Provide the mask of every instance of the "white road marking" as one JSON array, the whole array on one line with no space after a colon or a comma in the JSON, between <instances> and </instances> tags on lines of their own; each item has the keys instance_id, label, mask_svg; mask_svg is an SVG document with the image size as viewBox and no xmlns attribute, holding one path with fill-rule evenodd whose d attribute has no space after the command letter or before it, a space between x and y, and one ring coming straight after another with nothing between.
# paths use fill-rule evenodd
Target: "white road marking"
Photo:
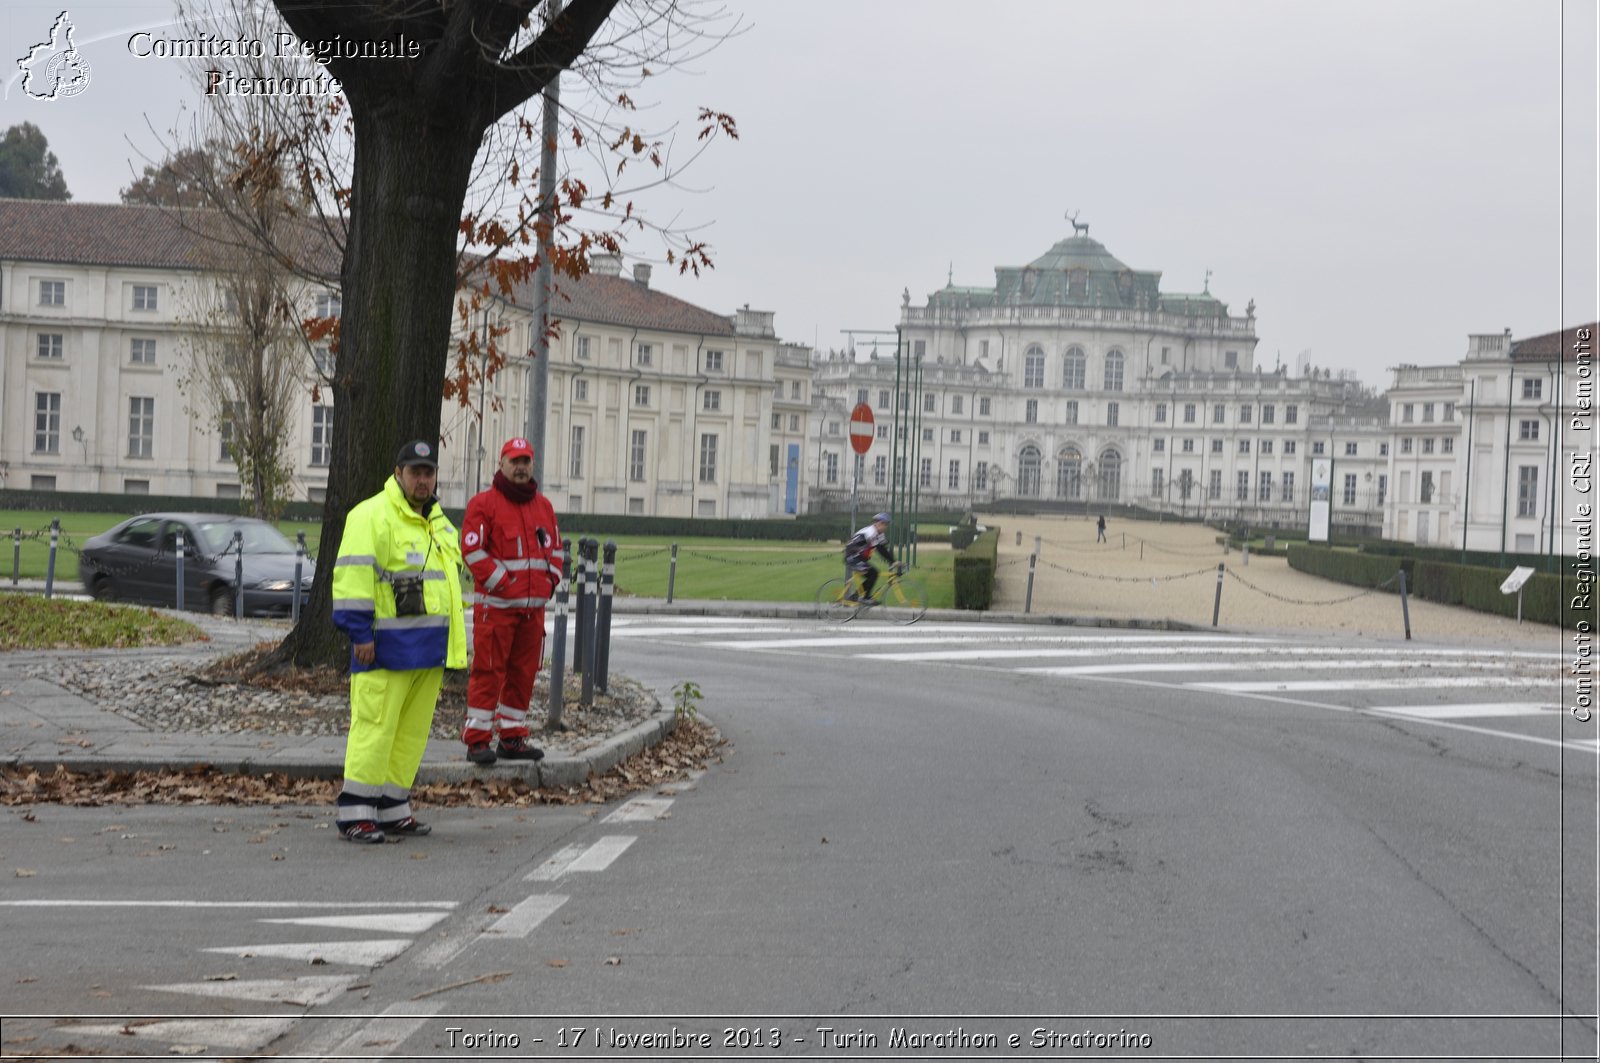
<instances>
[{"instance_id":1,"label":"white road marking","mask_svg":"<svg viewBox=\"0 0 1600 1063\"><path fill-rule=\"evenodd\" d=\"M1536 715L1545 715L1561 712L1559 706L1542 703L1508 703L1478 703L1390 706L1373 706L1366 708L1367 712L1434 719Z\"/></svg>"},{"instance_id":2,"label":"white road marking","mask_svg":"<svg viewBox=\"0 0 1600 1063\"><path fill-rule=\"evenodd\" d=\"M425 1025L445 1007L445 1002L436 1000L400 1002L392 1005L343 1041L329 1056L333 1058L368 1059L380 1054L389 1055L394 1053L387 1051L400 1045Z\"/></svg>"},{"instance_id":3,"label":"white road marking","mask_svg":"<svg viewBox=\"0 0 1600 1063\"><path fill-rule=\"evenodd\" d=\"M603 836L567 866L567 872L596 872L604 870L636 840L636 836Z\"/></svg>"},{"instance_id":4,"label":"white road marking","mask_svg":"<svg viewBox=\"0 0 1600 1063\"><path fill-rule=\"evenodd\" d=\"M340 996L352 985L356 984L362 975L308 976L297 978L194 982L141 986L147 990L230 999L261 1000L307 1007L316 1006Z\"/></svg>"},{"instance_id":5,"label":"white road marking","mask_svg":"<svg viewBox=\"0 0 1600 1063\"><path fill-rule=\"evenodd\" d=\"M644 796L631 799L601 821L603 823L615 823L659 820L674 803L674 798L657 796Z\"/></svg>"},{"instance_id":6,"label":"white road marking","mask_svg":"<svg viewBox=\"0 0 1600 1063\"><path fill-rule=\"evenodd\" d=\"M574 860L583 853L585 847L576 845L566 847L554 854L532 872L525 876L525 881L553 881L566 872Z\"/></svg>"},{"instance_id":7,"label":"white road marking","mask_svg":"<svg viewBox=\"0 0 1600 1063\"><path fill-rule=\"evenodd\" d=\"M1233 671L1302 670L1314 668L1331 668L1343 671L1369 669L1423 668L1442 669L1504 669L1503 663L1492 661L1456 661L1445 665L1435 660L1396 658L1392 659L1262 661L1152 662L1050 667L1018 668L1013 671L1024 674L1065 676L1128 673L1180 673ZM1215 684L1190 684L1210 686Z\"/></svg>"},{"instance_id":8,"label":"white road marking","mask_svg":"<svg viewBox=\"0 0 1600 1063\"><path fill-rule=\"evenodd\" d=\"M943 628L908 629L901 626L892 626L873 633L873 641L869 643L863 640L864 628L855 628L860 634L806 638L707 641L701 644L711 647L737 649L773 649L850 647L859 648L887 643L914 644L1033 643L1095 643L1103 647L1131 643L1161 642L1168 645L1186 642L1199 642L1215 644L1244 643L1270 643L1274 640L1235 636L1122 636L1023 635L996 633L990 627L982 637L958 634Z\"/></svg>"},{"instance_id":9,"label":"white road marking","mask_svg":"<svg viewBox=\"0 0 1600 1063\"><path fill-rule=\"evenodd\" d=\"M535 894L527 897L485 930L485 934L497 934L523 938L568 901L568 896Z\"/></svg>"},{"instance_id":10,"label":"white road marking","mask_svg":"<svg viewBox=\"0 0 1600 1063\"><path fill-rule=\"evenodd\" d=\"M181 908L260 909L316 909L393 908L399 901L348 902L275 902L156 900L74 899L32 899L28 900L0 901L0 906L9 907L126 907ZM403 902L404 907L454 909L459 903L454 901L416 902Z\"/></svg>"},{"instance_id":11,"label":"white road marking","mask_svg":"<svg viewBox=\"0 0 1600 1063\"><path fill-rule=\"evenodd\" d=\"M239 956L270 957L312 961L320 959L328 963L374 967L398 956L413 943L408 939L379 939L375 940L243 945L208 948L201 951L212 953Z\"/></svg>"},{"instance_id":12,"label":"white road marking","mask_svg":"<svg viewBox=\"0 0 1600 1063\"><path fill-rule=\"evenodd\" d=\"M232 1049L250 1049L265 1045L285 1033L299 1021L299 1016L287 1016L283 1018L220 1018L212 1020L178 1019L136 1023L126 1022L103 1025L63 1026L55 1029L75 1035L105 1036L163 1041L168 1044L200 1042L207 1047L215 1046Z\"/></svg>"},{"instance_id":13,"label":"white road marking","mask_svg":"<svg viewBox=\"0 0 1600 1063\"><path fill-rule=\"evenodd\" d=\"M1382 690L1454 687L1519 686L1540 685L1538 681L1520 678L1485 676L1441 676L1431 677L1382 679L1368 678L1291 681L1233 682L1206 682L1183 684L1190 688L1232 693ZM1552 678L1550 685L1555 686L1557 681Z\"/></svg>"},{"instance_id":14,"label":"white road marking","mask_svg":"<svg viewBox=\"0 0 1600 1063\"><path fill-rule=\"evenodd\" d=\"M1468 651L1439 649L1337 648L1280 645L1256 646L1167 645L1159 647L1094 647L950 650L853 654L855 658L904 662L955 660L992 660L1037 658L1078 657L1214 655L1224 653L1231 657L1261 655L1284 656L1323 655L1407 656L1449 658L1451 662L1481 657L1500 664L1509 657L1556 661L1561 658L1557 654L1513 653L1498 651ZM1239 668L1257 667L1253 662L1243 662Z\"/></svg>"},{"instance_id":15,"label":"white road marking","mask_svg":"<svg viewBox=\"0 0 1600 1063\"><path fill-rule=\"evenodd\" d=\"M449 912L403 912L391 914L343 915L312 917L258 919L262 923L344 928L404 934L416 934L425 931L449 916Z\"/></svg>"}]
</instances>

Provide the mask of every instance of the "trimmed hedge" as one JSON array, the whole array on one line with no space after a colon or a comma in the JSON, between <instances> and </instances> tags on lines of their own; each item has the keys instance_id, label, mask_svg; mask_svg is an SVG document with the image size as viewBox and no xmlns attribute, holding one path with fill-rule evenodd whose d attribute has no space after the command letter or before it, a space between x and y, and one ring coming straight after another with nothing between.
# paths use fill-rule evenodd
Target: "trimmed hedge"
<instances>
[{"instance_id":1,"label":"trimmed hedge","mask_svg":"<svg viewBox=\"0 0 1600 1063\"><path fill-rule=\"evenodd\" d=\"M0 493L0 508L46 513L75 512L123 514L130 516L154 512L188 512L248 515L252 513L250 500L209 497L111 494L3 489ZM295 501L287 504L279 519L300 522L320 522L325 509L321 503Z\"/></svg>"},{"instance_id":2,"label":"trimmed hedge","mask_svg":"<svg viewBox=\"0 0 1600 1063\"><path fill-rule=\"evenodd\" d=\"M1462 605L1478 611L1513 617L1517 616L1517 594L1501 594L1499 587L1509 573L1496 569L1420 560L1415 563L1415 592L1418 597L1446 604ZM1560 576L1537 572L1529 578L1522 591L1522 615L1523 619L1556 625L1561 625L1564 602Z\"/></svg>"},{"instance_id":3,"label":"trimmed hedge","mask_svg":"<svg viewBox=\"0 0 1600 1063\"><path fill-rule=\"evenodd\" d=\"M1406 557L1362 553L1296 544L1289 547L1289 562L1292 568L1352 585L1374 587L1391 578L1398 569L1406 570L1408 593L1421 600L1461 606L1488 613L1513 617L1517 616L1517 594L1502 594L1499 588L1509 574L1508 569L1464 565ZM1567 613L1569 599L1563 596L1560 576L1538 573L1530 577L1522 592L1522 616L1526 620L1560 626L1581 616L1578 610ZM1399 587L1390 585L1382 589L1393 594Z\"/></svg>"},{"instance_id":4,"label":"trimmed hedge","mask_svg":"<svg viewBox=\"0 0 1600 1063\"><path fill-rule=\"evenodd\" d=\"M1299 543L1287 545L1288 565L1298 570L1347 584L1364 587L1378 587L1393 578L1398 570L1405 569L1410 584L1413 561L1407 558L1377 557L1351 551ZM1398 593L1398 582L1384 590Z\"/></svg>"},{"instance_id":5,"label":"trimmed hedge","mask_svg":"<svg viewBox=\"0 0 1600 1063\"><path fill-rule=\"evenodd\" d=\"M999 528L991 527L979 536L965 549L954 554L954 604L955 608L982 611L989 609L993 597L998 558Z\"/></svg>"}]
</instances>

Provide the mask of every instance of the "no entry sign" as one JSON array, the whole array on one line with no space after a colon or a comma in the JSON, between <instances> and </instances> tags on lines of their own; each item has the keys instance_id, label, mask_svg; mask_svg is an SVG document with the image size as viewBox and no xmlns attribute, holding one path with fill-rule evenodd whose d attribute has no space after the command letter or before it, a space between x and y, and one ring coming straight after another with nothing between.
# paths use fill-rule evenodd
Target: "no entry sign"
<instances>
[{"instance_id":1,"label":"no entry sign","mask_svg":"<svg viewBox=\"0 0 1600 1063\"><path fill-rule=\"evenodd\" d=\"M858 403L852 410L850 418L850 442L855 453L865 455L869 449L874 437L874 418L870 406L865 403Z\"/></svg>"}]
</instances>

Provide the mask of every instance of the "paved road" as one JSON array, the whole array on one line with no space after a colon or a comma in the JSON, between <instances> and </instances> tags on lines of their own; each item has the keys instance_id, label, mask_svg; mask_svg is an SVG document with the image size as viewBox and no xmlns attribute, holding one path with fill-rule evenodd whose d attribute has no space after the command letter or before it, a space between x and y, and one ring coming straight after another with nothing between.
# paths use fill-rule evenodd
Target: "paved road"
<instances>
[{"instance_id":1,"label":"paved road","mask_svg":"<svg viewBox=\"0 0 1600 1063\"><path fill-rule=\"evenodd\" d=\"M326 841L325 810L41 810L32 824L9 815L0 834L9 861L36 874L0 882L0 916L15 966L4 1010L120 1016L61 1027L8 1020L4 1037L115 1050L195 1047L219 1056L269 1044L277 1054L562 1054L561 1037L682 1032L783 1041L744 1054L941 1055L938 1038L959 1027L943 1056L1086 1057L1067 1037L1152 1038L1105 1054L1549 1057L1595 1050L1595 751L1592 737L1559 712L1558 658L1535 647L1490 657L1439 646L965 624L823 626L797 619L626 617L618 620L612 666L662 689L691 678L737 753L691 785L589 816L575 810L441 813L436 836L370 852ZM242 1021L122 1028L128 1015L270 1015ZM714 1058L718 1048L642 1050L650 1058Z\"/></svg>"}]
</instances>

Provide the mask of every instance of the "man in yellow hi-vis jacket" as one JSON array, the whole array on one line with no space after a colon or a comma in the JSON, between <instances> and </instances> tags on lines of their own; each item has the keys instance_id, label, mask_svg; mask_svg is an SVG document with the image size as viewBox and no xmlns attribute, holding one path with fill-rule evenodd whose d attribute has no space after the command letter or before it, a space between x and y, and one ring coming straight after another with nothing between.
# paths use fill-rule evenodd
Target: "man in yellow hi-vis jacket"
<instances>
[{"instance_id":1,"label":"man in yellow hi-vis jacket","mask_svg":"<svg viewBox=\"0 0 1600 1063\"><path fill-rule=\"evenodd\" d=\"M423 835L431 830L414 817L408 798L429 734L445 668L466 668L467 658L461 582L462 561L457 532L434 498L438 458L428 442L413 441L400 450L393 475L380 493L359 503L347 516L333 578L333 620L352 642L351 685L352 720L347 742L343 788L337 799L337 825L344 839L379 844L388 836Z\"/></svg>"}]
</instances>

